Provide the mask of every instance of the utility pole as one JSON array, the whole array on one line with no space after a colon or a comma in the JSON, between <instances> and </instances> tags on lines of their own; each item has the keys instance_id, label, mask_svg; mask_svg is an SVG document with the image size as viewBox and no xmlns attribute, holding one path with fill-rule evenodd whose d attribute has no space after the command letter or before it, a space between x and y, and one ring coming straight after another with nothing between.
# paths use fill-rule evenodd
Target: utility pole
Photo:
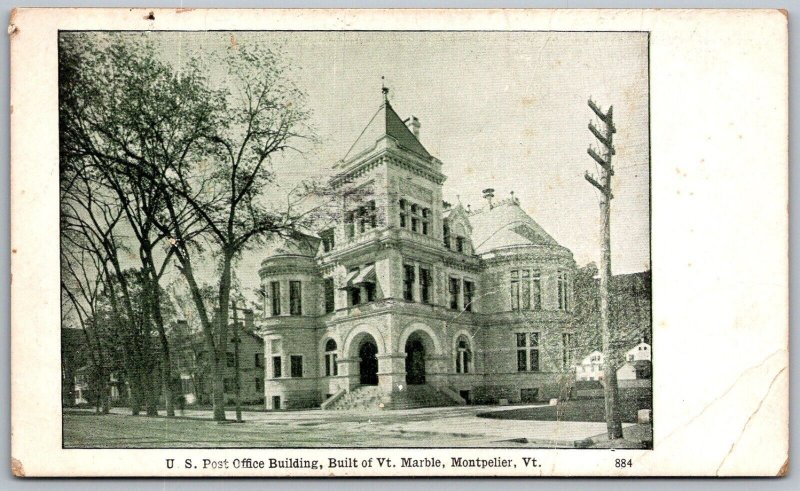
<instances>
[{"instance_id":1,"label":"utility pole","mask_svg":"<svg viewBox=\"0 0 800 491\"><path fill-rule=\"evenodd\" d=\"M602 197L600 205L601 217L601 253L600 276L600 320L602 336L602 349L604 356L604 376L605 382L604 391L606 423L609 440L623 438L621 420L618 406L619 398L617 383L617 362L612 346L612 334L609 319L609 285L611 274L610 228L610 212L613 195L611 191L611 179L614 173L611 161L615 151L613 145L613 135L616 131L613 121L613 105L605 113L589 98L588 105L605 126L605 131L600 131L591 121L587 127L601 144L600 151L603 155L599 154L590 146L586 152L600 165L602 174L599 182L586 171L585 179L601 192Z\"/></svg>"},{"instance_id":2,"label":"utility pole","mask_svg":"<svg viewBox=\"0 0 800 491\"><path fill-rule=\"evenodd\" d=\"M240 340L239 333L238 312L236 302L234 299L232 302L234 333L234 359L235 381L235 401L236 419L237 423L243 422L242 417L241 404L240 389L241 385L240 380L240 365L239 348Z\"/></svg>"}]
</instances>

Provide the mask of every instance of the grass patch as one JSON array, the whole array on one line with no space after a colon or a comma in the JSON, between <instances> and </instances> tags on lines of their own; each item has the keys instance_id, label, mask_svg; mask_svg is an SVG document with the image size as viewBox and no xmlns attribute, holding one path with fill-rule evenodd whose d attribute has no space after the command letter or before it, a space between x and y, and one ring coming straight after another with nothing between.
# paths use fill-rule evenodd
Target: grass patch
<instances>
[{"instance_id":1,"label":"grass patch","mask_svg":"<svg viewBox=\"0 0 800 491\"><path fill-rule=\"evenodd\" d=\"M499 419L550 421L605 422L605 412L604 399L573 400L561 402L554 406L547 406L532 408L525 408L486 412L477 414L477 417ZM623 422L636 423L638 409L651 409L651 399L647 397L627 398L620 400L619 408Z\"/></svg>"}]
</instances>

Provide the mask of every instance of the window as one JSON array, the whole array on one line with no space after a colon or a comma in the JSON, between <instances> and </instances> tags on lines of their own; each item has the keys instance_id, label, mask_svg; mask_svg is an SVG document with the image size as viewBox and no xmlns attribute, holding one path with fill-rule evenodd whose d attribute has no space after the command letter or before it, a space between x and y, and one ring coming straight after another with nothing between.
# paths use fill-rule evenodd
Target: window
<instances>
[{"instance_id":1,"label":"window","mask_svg":"<svg viewBox=\"0 0 800 491\"><path fill-rule=\"evenodd\" d=\"M301 281L289 281L290 293L290 315L295 316L302 315L302 296Z\"/></svg>"},{"instance_id":2,"label":"window","mask_svg":"<svg viewBox=\"0 0 800 491\"><path fill-rule=\"evenodd\" d=\"M345 214L345 232L348 239L352 239L355 234L355 211L350 211Z\"/></svg>"},{"instance_id":3,"label":"window","mask_svg":"<svg viewBox=\"0 0 800 491\"><path fill-rule=\"evenodd\" d=\"M470 349L469 342L466 337L462 335L457 339L456 358L456 373L471 373L472 358L472 354Z\"/></svg>"},{"instance_id":4,"label":"window","mask_svg":"<svg viewBox=\"0 0 800 491\"><path fill-rule=\"evenodd\" d=\"M519 302L519 270L511 270L510 276L511 308L512 311L519 310L520 303Z\"/></svg>"},{"instance_id":5,"label":"window","mask_svg":"<svg viewBox=\"0 0 800 491\"><path fill-rule=\"evenodd\" d=\"M473 311L474 286L474 282L465 280L464 283L464 310L469 312Z\"/></svg>"},{"instance_id":6,"label":"window","mask_svg":"<svg viewBox=\"0 0 800 491\"><path fill-rule=\"evenodd\" d=\"M338 376L337 355L336 351L337 347L336 342L332 339L330 339L326 342L325 349L325 377Z\"/></svg>"},{"instance_id":7,"label":"window","mask_svg":"<svg viewBox=\"0 0 800 491\"><path fill-rule=\"evenodd\" d=\"M410 208L411 210L411 230L414 232L419 232L419 224L418 209L418 205L412 204Z\"/></svg>"},{"instance_id":8,"label":"window","mask_svg":"<svg viewBox=\"0 0 800 491\"><path fill-rule=\"evenodd\" d=\"M530 310L531 306L530 278L530 270L521 270L521 286L520 290L521 310Z\"/></svg>"},{"instance_id":9,"label":"window","mask_svg":"<svg viewBox=\"0 0 800 491\"><path fill-rule=\"evenodd\" d=\"M541 310L542 306L541 299L541 275L539 271L533 271L532 280L532 284L533 310L537 311Z\"/></svg>"},{"instance_id":10,"label":"window","mask_svg":"<svg viewBox=\"0 0 800 491\"><path fill-rule=\"evenodd\" d=\"M354 286L350 288L349 287L350 305L353 306L358 306L361 302L361 291L359 286ZM355 272L359 272L359 268L353 268L349 273L351 276Z\"/></svg>"},{"instance_id":11,"label":"window","mask_svg":"<svg viewBox=\"0 0 800 491\"><path fill-rule=\"evenodd\" d=\"M446 248L450 249L451 246L450 241L450 228L448 223L443 224L443 243Z\"/></svg>"},{"instance_id":12,"label":"window","mask_svg":"<svg viewBox=\"0 0 800 491\"><path fill-rule=\"evenodd\" d=\"M400 216L399 214L400 220L400 227L402 228L406 228L407 218L407 209L406 202L403 198L399 200Z\"/></svg>"},{"instance_id":13,"label":"window","mask_svg":"<svg viewBox=\"0 0 800 491\"><path fill-rule=\"evenodd\" d=\"M570 306L568 304L569 299L568 290L568 286L567 273L564 271L558 271L557 274L558 298L558 306L559 310L568 311Z\"/></svg>"},{"instance_id":14,"label":"window","mask_svg":"<svg viewBox=\"0 0 800 491\"><path fill-rule=\"evenodd\" d=\"M377 228L377 215L376 202L373 200L368 202L368 210L369 216L368 214L369 222L371 229Z\"/></svg>"},{"instance_id":15,"label":"window","mask_svg":"<svg viewBox=\"0 0 800 491\"><path fill-rule=\"evenodd\" d=\"M423 235L429 235L430 219L430 209L426 208L422 208L422 229L421 231Z\"/></svg>"},{"instance_id":16,"label":"window","mask_svg":"<svg viewBox=\"0 0 800 491\"><path fill-rule=\"evenodd\" d=\"M517 364L517 368L519 372L534 371L539 371L539 332L521 332L516 334Z\"/></svg>"},{"instance_id":17,"label":"window","mask_svg":"<svg viewBox=\"0 0 800 491\"><path fill-rule=\"evenodd\" d=\"M419 271L420 277L420 302L427 304L433 303L431 301L431 292L432 280L431 273L429 269L420 267Z\"/></svg>"},{"instance_id":18,"label":"window","mask_svg":"<svg viewBox=\"0 0 800 491\"><path fill-rule=\"evenodd\" d=\"M335 310L335 299L334 278L326 278L324 282L325 312L330 313Z\"/></svg>"},{"instance_id":19,"label":"window","mask_svg":"<svg viewBox=\"0 0 800 491\"><path fill-rule=\"evenodd\" d=\"M224 378L223 381L223 385L224 385L223 389L225 393L231 393L235 392L235 382L234 378Z\"/></svg>"},{"instance_id":20,"label":"window","mask_svg":"<svg viewBox=\"0 0 800 491\"><path fill-rule=\"evenodd\" d=\"M415 275L414 266L406 264L402 267L404 267L404 281L403 283L404 299L408 301L414 301L414 293L413 291L415 279Z\"/></svg>"},{"instance_id":21,"label":"window","mask_svg":"<svg viewBox=\"0 0 800 491\"><path fill-rule=\"evenodd\" d=\"M562 333L562 357L563 365L564 369L569 369L573 364L574 360L575 342L575 336L571 333Z\"/></svg>"},{"instance_id":22,"label":"window","mask_svg":"<svg viewBox=\"0 0 800 491\"><path fill-rule=\"evenodd\" d=\"M282 378L282 363L281 356L272 356L272 374L273 378Z\"/></svg>"},{"instance_id":23,"label":"window","mask_svg":"<svg viewBox=\"0 0 800 491\"><path fill-rule=\"evenodd\" d=\"M322 239L323 251L325 252L329 252L333 250L335 245L334 236L334 229L329 229L324 231L320 232L320 238Z\"/></svg>"},{"instance_id":24,"label":"window","mask_svg":"<svg viewBox=\"0 0 800 491\"><path fill-rule=\"evenodd\" d=\"M464 237L458 236L456 238L456 251L460 253L464 253L465 251L465 241Z\"/></svg>"},{"instance_id":25,"label":"window","mask_svg":"<svg viewBox=\"0 0 800 491\"><path fill-rule=\"evenodd\" d=\"M368 211L366 206L360 206L357 211L358 217L358 230L360 234L365 233L366 229L366 225L368 222Z\"/></svg>"},{"instance_id":26,"label":"window","mask_svg":"<svg viewBox=\"0 0 800 491\"><path fill-rule=\"evenodd\" d=\"M450 306L451 309L455 310L459 309L460 280L457 278L452 278L452 276L449 280Z\"/></svg>"},{"instance_id":27,"label":"window","mask_svg":"<svg viewBox=\"0 0 800 491\"><path fill-rule=\"evenodd\" d=\"M261 393L264 389L264 385L263 381L260 377L256 377L254 381L255 382L254 386L257 393Z\"/></svg>"},{"instance_id":28,"label":"window","mask_svg":"<svg viewBox=\"0 0 800 491\"><path fill-rule=\"evenodd\" d=\"M226 354L226 366L229 368L234 368L235 366L235 357L234 353L228 352Z\"/></svg>"},{"instance_id":29,"label":"window","mask_svg":"<svg viewBox=\"0 0 800 491\"><path fill-rule=\"evenodd\" d=\"M277 316L281 315L281 300L280 283L276 281L271 282L272 310L272 315Z\"/></svg>"},{"instance_id":30,"label":"window","mask_svg":"<svg viewBox=\"0 0 800 491\"><path fill-rule=\"evenodd\" d=\"M263 354L261 353L255 353L254 358L254 366L257 368L262 368L264 367L263 360Z\"/></svg>"},{"instance_id":31,"label":"window","mask_svg":"<svg viewBox=\"0 0 800 491\"><path fill-rule=\"evenodd\" d=\"M303 375L303 359L302 355L290 355L290 374L292 378L301 378Z\"/></svg>"}]
</instances>

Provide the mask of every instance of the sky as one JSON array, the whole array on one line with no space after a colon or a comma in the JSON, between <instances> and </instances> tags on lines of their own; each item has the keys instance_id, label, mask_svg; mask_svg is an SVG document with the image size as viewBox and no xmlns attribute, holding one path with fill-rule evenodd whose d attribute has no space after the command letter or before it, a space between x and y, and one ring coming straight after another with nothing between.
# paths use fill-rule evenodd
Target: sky
<instances>
[{"instance_id":1,"label":"sky","mask_svg":"<svg viewBox=\"0 0 800 491\"><path fill-rule=\"evenodd\" d=\"M275 165L284 190L300 179L325 174L344 156L382 102L382 82L390 89L389 100L402 119L415 114L421 122L420 139L429 152L443 162L445 201L483 207L482 189L494 187L496 199L506 198L513 190L523 209L562 245L571 250L579 266L600 260L600 224L599 193L583 178L586 170L597 176L597 166L585 151L589 145L599 146L586 125L595 118L586 101L590 97L605 110L613 104L616 125L612 209L612 269L614 274L643 271L650 268L649 235L648 41L646 33L512 32L249 32L173 33L151 33L169 61L180 64L184 58L247 43L282 46L292 69L288 75L304 90L319 143L300 156L291 156ZM244 287L255 288L259 282L257 272L262 259L257 250L245 254L237 273Z\"/></svg>"}]
</instances>

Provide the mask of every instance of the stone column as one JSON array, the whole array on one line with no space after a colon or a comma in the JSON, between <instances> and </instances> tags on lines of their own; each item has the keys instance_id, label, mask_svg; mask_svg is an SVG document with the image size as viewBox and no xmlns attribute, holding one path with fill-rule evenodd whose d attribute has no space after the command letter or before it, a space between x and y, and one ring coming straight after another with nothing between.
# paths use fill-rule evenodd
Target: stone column
<instances>
[{"instance_id":1,"label":"stone column","mask_svg":"<svg viewBox=\"0 0 800 491\"><path fill-rule=\"evenodd\" d=\"M353 358L341 358L337 359L339 377L341 378L341 387L349 391L360 385L360 377L359 368L360 358L355 357Z\"/></svg>"},{"instance_id":2,"label":"stone column","mask_svg":"<svg viewBox=\"0 0 800 491\"><path fill-rule=\"evenodd\" d=\"M379 380L379 385L385 392L398 391L400 385L405 386L406 382L405 361L406 356L405 353L391 353L389 354L378 354L377 357L379 364L378 376Z\"/></svg>"}]
</instances>

